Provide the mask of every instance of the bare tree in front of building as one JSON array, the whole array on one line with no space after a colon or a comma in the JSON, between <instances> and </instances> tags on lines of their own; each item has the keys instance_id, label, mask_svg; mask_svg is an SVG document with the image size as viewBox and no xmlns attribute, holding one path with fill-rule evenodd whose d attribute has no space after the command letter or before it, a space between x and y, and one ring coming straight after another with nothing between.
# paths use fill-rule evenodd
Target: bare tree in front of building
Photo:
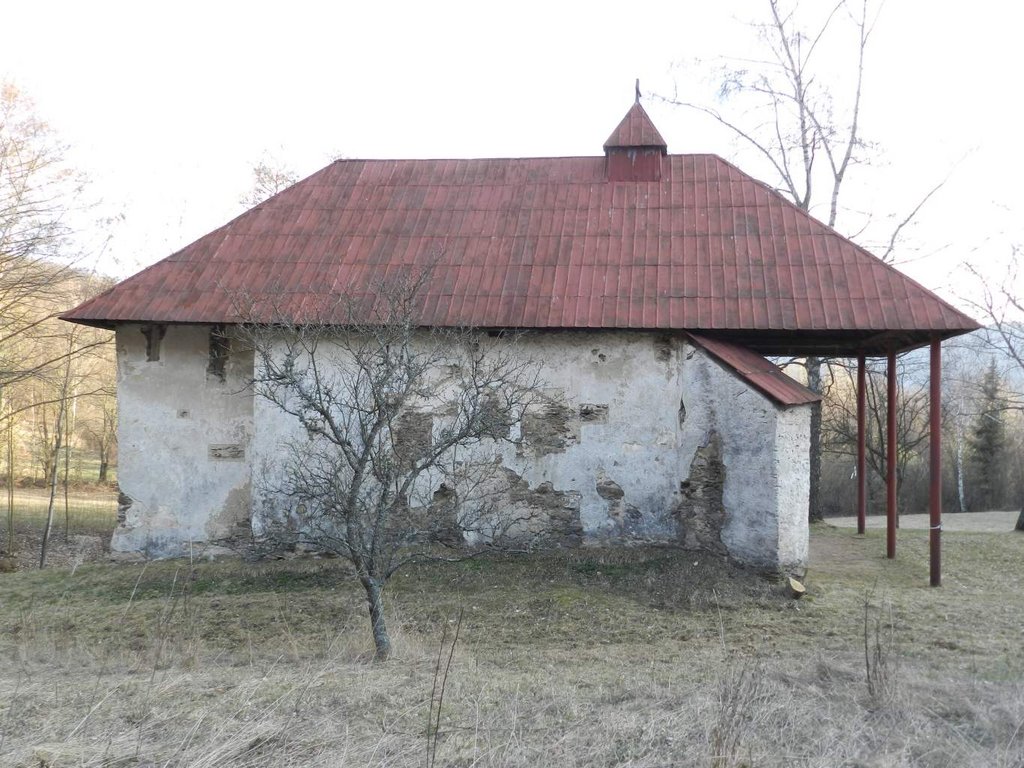
<instances>
[{"instance_id":1,"label":"bare tree in front of building","mask_svg":"<svg viewBox=\"0 0 1024 768\"><path fill-rule=\"evenodd\" d=\"M459 558L496 547L522 546L531 536L530 514L509 501L507 493L518 479L501 466L502 445L515 441L524 412L541 396L538 365L518 352L516 338L497 337L462 329L422 329L417 321L423 278L384 286L374 295L344 299L315 313L332 321L304 322L254 301L243 314L259 320L245 324L242 337L255 349L254 392L284 416L278 461L266 468L257 503L261 519L275 521L263 532L329 550L349 560L366 594L377 659L386 660L392 651L381 594L392 575L403 566L417 560Z\"/></svg>"}]
</instances>

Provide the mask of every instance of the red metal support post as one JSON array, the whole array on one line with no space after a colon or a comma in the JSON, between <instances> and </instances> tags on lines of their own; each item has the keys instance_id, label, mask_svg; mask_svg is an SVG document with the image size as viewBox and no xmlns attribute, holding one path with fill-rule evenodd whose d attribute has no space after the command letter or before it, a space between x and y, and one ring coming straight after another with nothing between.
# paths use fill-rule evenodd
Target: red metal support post
<instances>
[{"instance_id":1,"label":"red metal support post","mask_svg":"<svg viewBox=\"0 0 1024 768\"><path fill-rule=\"evenodd\" d=\"M892 347L888 352L887 367L887 429L886 452L887 469L886 473L887 491L887 558L894 559L896 555L897 497L897 398L896 353Z\"/></svg>"},{"instance_id":2,"label":"red metal support post","mask_svg":"<svg viewBox=\"0 0 1024 768\"><path fill-rule=\"evenodd\" d=\"M930 357L930 503L929 507L930 521L929 549L930 555L930 586L935 587L941 586L941 524L942 520L941 429L941 342L937 337L931 340Z\"/></svg>"},{"instance_id":3,"label":"red metal support post","mask_svg":"<svg viewBox=\"0 0 1024 768\"><path fill-rule=\"evenodd\" d=\"M866 360L864 354L859 354L858 359L856 401L857 399L857 451L856 468L857 490L857 526L858 534L864 535L866 527L866 492L867 484L866 461Z\"/></svg>"}]
</instances>

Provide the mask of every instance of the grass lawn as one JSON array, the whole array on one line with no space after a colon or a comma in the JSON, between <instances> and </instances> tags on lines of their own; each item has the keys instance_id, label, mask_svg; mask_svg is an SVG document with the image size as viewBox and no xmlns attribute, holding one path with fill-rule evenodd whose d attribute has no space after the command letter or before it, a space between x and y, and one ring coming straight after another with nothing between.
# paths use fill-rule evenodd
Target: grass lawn
<instances>
[{"instance_id":1,"label":"grass lawn","mask_svg":"<svg viewBox=\"0 0 1024 768\"><path fill-rule=\"evenodd\" d=\"M946 534L944 587L928 588L926 531L901 531L899 560L886 561L881 531L862 537L821 524L814 527L807 597L794 602L778 584L706 554L668 550L586 550L415 567L394 578L386 596L397 658L383 665L371 663L372 647L362 593L340 560L167 562L0 574L0 645L7 661L0 672L0 766L388 766L425 765L449 766L1024 766L1024 534ZM427 725L442 637L445 665L460 609L463 613L436 729ZM865 630L874 673L872 692L866 683Z\"/></svg>"},{"instance_id":2,"label":"grass lawn","mask_svg":"<svg viewBox=\"0 0 1024 768\"><path fill-rule=\"evenodd\" d=\"M117 494L108 488L87 489L73 489L69 495L67 509L62 489L58 489L54 509L54 524L63 531L66 519L72 532L110 531L116 523L117 505ZM14 509L15 527L42 527L45 523L49 499L49 490L45 488L16 488L14 499ZM0 489L0 526L6 527L8 516L8 502L6 489Z\"/></svg>"}]
</instances>

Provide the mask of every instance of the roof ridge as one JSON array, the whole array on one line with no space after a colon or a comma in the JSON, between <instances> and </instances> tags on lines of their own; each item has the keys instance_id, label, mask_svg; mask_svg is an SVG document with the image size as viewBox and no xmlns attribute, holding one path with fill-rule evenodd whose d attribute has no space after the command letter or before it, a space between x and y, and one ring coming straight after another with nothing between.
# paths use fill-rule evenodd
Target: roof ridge
<instances>
[{"instance_id":1,"label":"roof ridge","mask_svg":"<svg viewBox=\"0 0 1024 768\"><path fill-rule=\"evenodd\" d=\"M338 164L353 163L402 163L411 162L415 163L436 162L495 162L570 160L595 160L604 159L604 155L543 155L521 156L479 157L450 157L388 158L376 157L354 158L340 158L333 160L317 173ZM710 157L723 158L711 152L692 152L690 153L666 153L666 157L670 158L699 157Z\"/></svg>"}]
</instances>

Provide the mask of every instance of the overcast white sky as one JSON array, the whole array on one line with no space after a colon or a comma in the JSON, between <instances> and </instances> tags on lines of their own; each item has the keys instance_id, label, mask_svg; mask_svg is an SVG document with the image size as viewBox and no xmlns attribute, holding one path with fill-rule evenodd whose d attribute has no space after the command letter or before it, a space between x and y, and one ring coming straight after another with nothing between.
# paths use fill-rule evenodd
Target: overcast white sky
<instances>
[{"instance_id":1,"label":"overcast white sky","mask_svg":"<svg viewBox=\"0 0 1024 768\"><path fill-rule=\"evenodd\" d=\"M604 3L520 0L514 3L456 2L180 2L164 4L35 0L6 6L0 42L0 78L10 79L35 99L39 113L73 146L75 164L89 174L107 212L123 214L101 266L124 276L171 253L240 212L238 200L251 184L251 165L268 154L306 176L334 157L448 157L600 154L603 141L631 104L635 76L645 92L705 94L693 74L700 68L671 69L678 60L750 54L751 33L744 23L764 13L766 0ZM853 206L876 216L906 213L928 189L952 171L948 184L924 211L910 235L903 270L947 296L963 282L954 269L965 258L985 267L1005 259L1011 243L1024 243L1020 80L1024 72L1024 9L1001 0L951 4L915 0L887 0L869 54L863 123L865 137L881 144L876 167L858 174ZM680 109L644 101L673 153L715 151L766 180L773 181L714 126Z\"/></svg>"}]
</instances>

